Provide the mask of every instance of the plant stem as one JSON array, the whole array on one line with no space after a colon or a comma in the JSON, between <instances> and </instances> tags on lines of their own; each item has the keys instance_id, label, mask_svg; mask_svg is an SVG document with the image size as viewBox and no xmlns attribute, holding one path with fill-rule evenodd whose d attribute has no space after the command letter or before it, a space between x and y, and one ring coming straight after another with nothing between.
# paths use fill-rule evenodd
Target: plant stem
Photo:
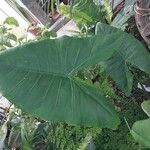
<instances>
[{"instance_id":1,"label":"plant stem","mask_svg":"<svg viewBox=\"0 0 150 150\"><path fill-rule=\"evenodd\" d=\"M52 17L54 14L54 0L51 0L51 7Z\"/></svg>"},{"instance_id":2,"label":"plant stem","mask_svg":"<svg viewBox=\"0 0 150 150\"><path fill-rule=\"evenodd\" d=\"M51 13L50 12L50 0L48 0L47 10L47 14Z\"/></svg>"},{"instance_id":3,"label":"plant stem","mask_svg":"<svg viewBox=\"0 0 150 150\"><path fill-rule=\"evenodd\" d=\"M125 117L124 118L125 122L130 132L131 129Z\"/></svg>"}]
</instances>

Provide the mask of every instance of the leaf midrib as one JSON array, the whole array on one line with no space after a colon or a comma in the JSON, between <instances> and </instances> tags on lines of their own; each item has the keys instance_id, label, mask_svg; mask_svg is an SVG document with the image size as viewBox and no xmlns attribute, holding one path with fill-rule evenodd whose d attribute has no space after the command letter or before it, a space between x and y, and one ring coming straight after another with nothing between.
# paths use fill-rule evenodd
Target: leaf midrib
<instances>
[{"instance_id":1,"label":"leaf midrib","mask_svg":"<svg viewBox=\"0 0 150 150\"><path fill-rule=\"evenodd\" d=\"M100 106L102 107L106 110L107 110L108 113L112 115L113 114L109 111L110 110L106 108L108 107L105 107L102 103L101 104L99 100L99 102L94 98L96 97L94 97L88 93L78 84L77 85L77 81L76 81L74 76L71 74L65 74L67 75L58 73L47 72L34 70L29 69L25 69L21 67L18 67L14 66L15 68L16 70L21 71L25 71L29 73L35 73L43 75L41 74L45 75L44 74L52 76L62 77L67 79L70 80L71 83L73 81L85 94L91 96L89 97L93 97L92 98L98 105L102 105ZM7 66L12 68L13 66L11 65L9 65ZM88 84L88 86L92 87L94 86L92 86ZM16 85L19 84L18 82ZM85 81L84 84L86 84Z\"/></svg>"},{"instance_id":2,"label":"leaf midrib","mask_svg":"<svg viewBox=\"0 0 150 150\"><path fill-rule=\"evenodd\" d=\"M93 99L97 104L102 106L105 110L107 110L108 113L112 115L113 115L110 110L101 103L100 102L102 101L97 101L95 97L94 97L89 93L85 91L82 87L82 86L79 85L75 80L76 79L71 78L78 87L87 95L93 98ZM95 90L99 90L97 89L95 88ZM89 83L88 86L90 86ZM86 84L85 82L84 84ZM103 96L104 96L104 95L103 94Z\"/></svg>"}]
</instances>

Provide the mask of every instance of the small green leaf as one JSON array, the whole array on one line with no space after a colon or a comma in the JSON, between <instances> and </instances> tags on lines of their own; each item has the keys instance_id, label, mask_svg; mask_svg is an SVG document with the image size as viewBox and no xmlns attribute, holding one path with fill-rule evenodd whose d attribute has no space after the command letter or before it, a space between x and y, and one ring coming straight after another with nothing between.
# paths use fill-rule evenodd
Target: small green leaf
<instances>
[{"instance_id":1,"label":"small green leaf","mask_svg":"<svg viewBox=\"0 0 150 150\"><path fill-rule=\"evenodd\" d=\"M19 38L18 39L18 43L22 44L20 43L27 37L21 37Z\"/></svg>"},{"instance_id":2,"label":"small green leaf","mask_svg":"<svg viewBox=\"0 0 150 150\"><path fill-rule=\"evenodd\" d=\"M5 34L7 30L5 27L1 27L0 30L0 34Z\"/></svg>"},{"instance_id":3,"label":"small green leaf","mask_svg":"<svg viewBox=\"0 0 150 150\"><path fill-rule=\"evenodd\" d=\"M12 44L10 43L10 39L8 39L8 37L0 35L0 45L10 47L12 47Z\"/></svg>"},{"instance_id":4,"label":"small green leaf","mask_svg":"<svg viewBox=\"0 0 150 150\"><path fill-rule=\"evenodd\" d=\"M135 122L133 126L131 131L130 131L135 140L139 143L146 148L150 148L150 118L148 119Z\"/></svg>"},{"instance_id":5,"label":"small green leaf","mask_svg":"<svg viewBox=\"0 0 150 150\"><path fill-rule=\"evenodd\" d=\"M47 29L42 32L42 37L48 38L52 37L56 37L57 36L56 32L52 31L48 31Z\"/></svg>"},{"instance_id":6,"label":"small green leaf","mask_svg":"<svg viewBox=\"0 0 150 150\"><path fill-rule=\"evenodd\" d=\"M17 37L13 34L9 33L7 34L7 38L16 42L17 41Z\"/></svg>"},{"instance_id":7,"label":"small green leaf","mask_svg":"<svg viewBox=\"0 0 150 150\"><path fill-rule=\"evenodd\" d=\"M6 49L6 47L5 46L0 44L0 51L2 51Z\"/></svg>"},{"instance_id":8,"label":"small green leaf","mask_svg":"<svg viewBox=\"0 0 150 150\"><path fill-rule=\"evenodd\" d=\"M150 117L150 100L146 100L148 101L144 101L141 105L142 108L145 113Z\"/></svg>"},{"instance_id":9,"label":"small green leaf","mask_svg":"<svg viewBox=\"0 0 150 150\"><path fill-rule=\"evenodd\" d=\"M13 25L14 25L18 27L19 25L18 21L13 17L7 17L4 22L4 24Z\"/></svg>"},{"instance_id":10,"label":"small green leaf","mask_svg":"<svg viewBox=\"0 0 150 150\"><path fill-rule=\"evenodd\" d=\"M103 8L104 6L103 10L104 8L104 14L106 19L109 25L111 23L113 14L110 4L110 0L104 0Z\"/></svg>"}]
</instances>

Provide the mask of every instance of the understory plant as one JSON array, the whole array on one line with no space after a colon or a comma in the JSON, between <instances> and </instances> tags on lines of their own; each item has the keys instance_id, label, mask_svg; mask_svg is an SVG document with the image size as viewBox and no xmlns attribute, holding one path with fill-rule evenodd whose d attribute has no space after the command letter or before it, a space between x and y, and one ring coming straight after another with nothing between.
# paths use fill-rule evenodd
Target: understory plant
<instances>
[{"instance_id":1,"label":"understory plant","mask_svg":"<svg viewBox=\"0 0 150 150\"><path fill-rule=\"evenodd\" d=\"M65 123L57 123L47 122L40 119L31 117L31 116L26 114L19 109L13 106L12 106L9 111L6 122L3 125L0 131L1 135L1 136L5 136L3 143L0 139L1 145L1 149L9 150L13 148L13 149L34 150L47 150L51 149L60 150L64 150L64 149L68 150L72 149L73 150L79 149L80 150L85 149L92 142L91 139L96 137L101 132L101 128L95 128L89 127L89 128L82 126L72 126L68 125ZM4 131L7 130L7 132Z\"/></svg>"},{"instance_id":2,"label":"understory plant","mask_svg":"<svg viewBox=\"0 0 150 150\"><path fill-rule=\"evenodd\" d=\"M85 38L69 37L64 37L56 39L49 39L36 42L32 42L19 47L14 48L5 52L0 54L0 62L1 68L0 75L1 93L13 103L34 116L38 116L45 120L57 122L58 121L64 121L70 124L105 127L115 129L119 123L119 119L113 105L111 104L110 100L107 100L106 96L97 86L82 80L75 76L77 72L83 68L99 63L117 84L119 88L123 90L125 93L129 94L132 88L133 76L130 70L130 66L136 67L150 74L150 57L149 53L140 42L130 35L118 29L99 23L96 28L96 33L97 35Z\"/></svg>"}]
</instances>

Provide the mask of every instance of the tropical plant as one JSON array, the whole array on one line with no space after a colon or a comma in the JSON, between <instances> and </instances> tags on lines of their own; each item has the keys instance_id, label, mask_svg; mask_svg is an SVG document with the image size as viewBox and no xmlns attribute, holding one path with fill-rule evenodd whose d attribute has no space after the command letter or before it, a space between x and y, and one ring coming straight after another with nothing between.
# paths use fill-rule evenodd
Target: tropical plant
<instances>
[{"instance_id":1,"label":"tropical plant","mask_svg":"<svg viewBox=\"0 0 150 150\"><path fill-rule=\"evenodd\" d=\"M128 21L134 14L134 5L136 1L134 0L125 0L124 3L125 3L124 6L120 7L120 5L118 5L119 8L116 6L114 10L112 9L110 4L115 2L120 4L120 2L118 1L114 1L110 2L109 0L101 0L103 1L95 0L76 0L70 5L64 5L63 3L59 4L58 5L58 11L66 17L71 19L76 23L80 30L84 33L85 31L89 34L91 30L95 27L97 22L100 22L109 24L114 27L118 28L122 30L125 30L127 25L128 25ZM115 11L116 8L117 11Z\"/></svg>"},{"instance_id":2,"label":"tropical plant","mask_svg":"<svg viewBox=\"0 0 150 150\"><path fill-rule=\"evenodd\" d=\"M143 147L148 148L150 148L150 131L149 133L150 129L150 118L147 119L138 121L133 124L132 130L130 130L131 133L135 140L140 143ZM141 105L142 108L146 114L150 117L150 100L146 101L144 101Z\"/></svg>"},{"instance_id":3,"label":"tropical plant","mask_svg":"<svg viewBox=\"0 0 150 150\"><path fill-rule=\"evenodd\" d=\"M130 36L126 33L118 29L102 23L98 23L96 29L96 34L99 35L99 34L104 35L109 35L115 33L122 35L122 42L119 49L113 55L113 56L106 61L101 63L101 64L107 72L117 84L121 90L122 90L128 95L129 95L132 89L133 81L133 75L130 71L132 66L141 70L147 73L148 74L150 74L150 55L148 51L149 50L144 49L146 50L141 51L142 47L143 47L141 43L137 49L131 48L136 46L137 40ZM131 44L130 46L128 41L131 41L132 39L132 46Z\"/></svg>"},{"instance_id":4,"label":"tropical plant","mask_svg":"<svg viewBox=\"0 0 150 150\"><path fill-rule=\"evenodd\" d=\"M99 34L88 38L66 37L55 39L51 39L34 42L8 50L8 51L0 54L0 64L1 68L0 75L1 93L12 102L24 110L24 111L48 121L64 121L70 124L74 124L90 126L95 126L111 128L116 128L119 123L119 119L112 104L106 99L105 95L99 88L76 77L76 73L81 69L99 63L103 66L107 73L114 79L121 89L128 93L131 91L132 83L132 75L128 68L128 63L131 67L132 65L150 74L150 56L149 54L141 43L130 35L110 26L103 24L98 24L96 28L96 33Z\"/></svg>"},{"instance_id":5,"label":"tropical plant","mask_svg":"<svg viewBox=\"0 0 150 150\"><path fill-rule=\"evenodd\" d=\"M64 123L49 123L30 116L22 112L18 109L13 106L12 106L8 115L7 120L3 126L0 131L1 135L1 137L4 137L3 140L0 138L1 147L0 148L3 149L8 149L8 150L13 148L15 149L42 150L50 150L48 149L62 150L66 149L67 150L74 149L72 150L81 149L83 146L86 147L89 145L91 140L97 136L101 131L101 129L99 128L88 128L81 126L70 126ZM87 142L86 138L90 135L90 139Z\"/></svg>"},{"instance_id":6,"label":"tropical plant","mask_svg":"<svg viewBox=\"0 0 150 150\"><path fill-rule=\"evenodd\" d=\"M95 26L96 23L100 21L105 22L105 20L104 16L102 12L102 10L99 5L96 5L93 1L89 0L76 0L70 5L66 5L62 3L58 5L58 11L66 17L71 19L74 20L77 25L81 31L87 30L86 31L86 32L88 31Z\"/></svg>"},{"instance_id":7,"label":"tropical plant","mask_svg":"<svg viewBox=\"0 0 150 150\"><path fill-rule=\"evenodd\" d=\"M33 118L29 115L22 113L17 108L13 114L9 115L7 120L3 125L3 129L0 133L4 138L5 149L11 149L13 148L35 150L42 149L40 150L51 149L60 150L93 149L109 149L132 149L137 150L140 146L135 143L134 140L126 128L123 121L123 117L128 117L131 125L136 120L140 120L144 118L140 113L137 105L130 106L131 102L122 98L116 94L116 90L120 89L128 95L131 93L134 75L133 66L136 70L140 69L150 75L150 56L146 48L130 35L108 25L101 23L95 24L99 21L105 22L120 29L124 30L128 19L133 13L133 8L134 0L130 0L126 1L125 6L119 14L114 19L112 23L112 12L108 0L104 0L104 4L100 5L95 1L80 1L76 0L70 5L59 5L65 15L75 21L81 30L85 28L88 34L87 38L68 37L64 37L56 39L49 39L57 35L53 32L49 32L46 27L39 30L39 35L35 40L38 42L33 42L13 48L0 54L0 64L1 68L0 75L0 92L12 102L26 112L37 118ZM137 142L149 148L149 119L136 122L133 126L131 133ZM118 111L121 119L121 124L116 131L105 129L102 131L102 135L99 135L101 128L107 128L115 129L120 122L116 111ZM95 36L90 37L89 30L94 29L96 24L96 29ZM142 104L143 110L148 110L148 104ZM100 128L87 128L80 125L89 126L99 126ZM8 26L16 21L7 21ZM9 48L5 44L4 47ZM113 81L117 84L117 88ZM132 97L133 102L134 104L134 98ZM124 95L123 97L129 98Z\"/></svg>"},{"instance_id":8,"label":"tropical plant","mask_svg":"<svg viewBox=\"0 0 150 150\"><path fill-rule=\"evenodd\" d=\"M17 40L18 40L16 35L12 33L12 26L14 26L18 27L19 25L19 24L15 18L11 17L7 17L4 21L2 25L0 25L0 50L6 50L4 49L9 48L15 46L17 44Z\"/></svg>"}]
</instances>

